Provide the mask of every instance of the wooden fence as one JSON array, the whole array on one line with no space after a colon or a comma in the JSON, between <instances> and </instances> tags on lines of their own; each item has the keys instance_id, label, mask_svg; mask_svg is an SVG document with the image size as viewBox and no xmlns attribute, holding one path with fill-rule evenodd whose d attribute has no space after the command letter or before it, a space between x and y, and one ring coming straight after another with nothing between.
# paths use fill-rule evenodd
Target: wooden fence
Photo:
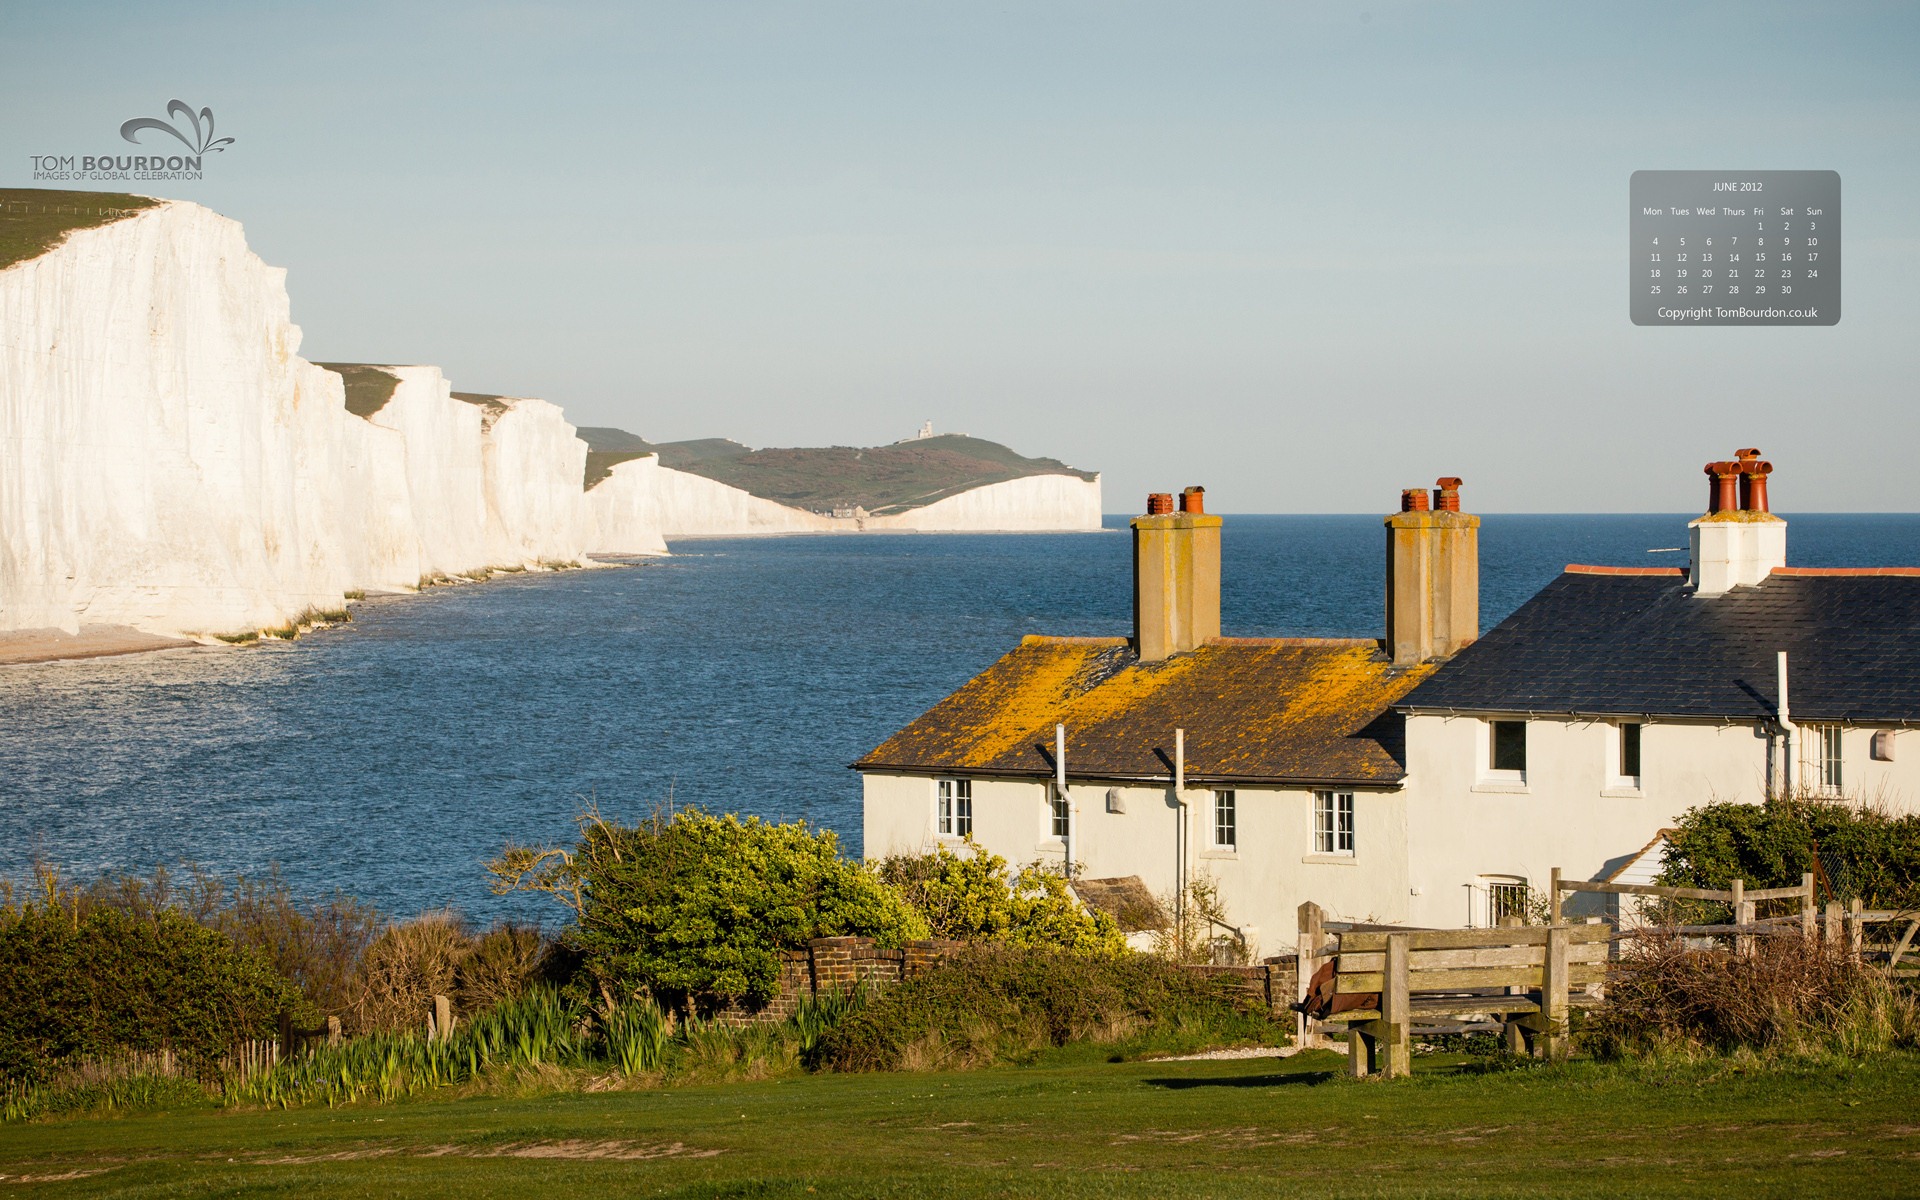
<instances>
[{"instance_id":1,"label":"wooden fence","mask_svg":"<svg viewBox=\"0 0 1920 1200\"><path fill-rule=\"evenodd\" d=\"M1822 910L1817 904L1813 873L1804 873L1798 886L1749 890L1743 880L1732 880L1727 890L1568 880L1554 867L1548 890L1548 928L1570 927L1582 943L1600 940L1610 944L1607 960L1617 959L1620 943L1651 931L1725 941L1736 954L1753 954L1760 938L1783 935L1804 937L1847 948L1855 957L1878 967L1893 980L1920 986L1920 911L1865 910L1857 898L1845 907L1831 899ZM1733 919L1729 922L1636 928L1609 928L1605 935L1588 935L1580 924L1567 924L1563 898L1579 893L1706 901L1728 905ZM1309 901L1299 906L1296 993L1303 1006L1315 971L1339 955L1353 960L1354 934L1445 933L1458 937L1475 931L1422 931L1411 927L1332 920L1321 906ZM1296 1025L1297 1044L1307 1047L1334 1047L1318 1023L1301 1013ZM1451 1023L1423 1022L1425 1033L1486 1031L1501 1026L1463 1021ZM1760 918L1759 904L1791 901L1792 913ZM1350 984L1343 976L1340 989L1371 990L1362 979ZM1587 925L1599 924L1599 917L1588 917ZM1511 1038L1513 1023L1504 1025Z\"/></svg>"}]
</instances>

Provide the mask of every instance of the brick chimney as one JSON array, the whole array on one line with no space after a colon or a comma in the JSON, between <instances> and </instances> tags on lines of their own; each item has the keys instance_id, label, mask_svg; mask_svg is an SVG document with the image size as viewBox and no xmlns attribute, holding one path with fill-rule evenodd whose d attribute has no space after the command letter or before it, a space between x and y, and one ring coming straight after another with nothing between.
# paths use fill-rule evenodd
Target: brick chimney
<instances>
[{"instance_id":1,"label":"brick chimney","mask_svg":"<svg viewBox=\"0 0 1920 1200\"><path fill-rule=\"evenodd\" d=\"M1719 595L1733 587L1755 585L1786 562L1786 522L1771 513L1767 482L1773 468L1756 447L1737 450L1735 459L1707 463L1704 470L1710 481L1708 512L1689 524L1691 560L1690 580L1697 596Z\"/></svg>"},{"instance_id":2,"label":"brick chimney","mask_svg":"<svg viewBox=\"0 0 1920 1200\"><path fill-rule=\"evenodd\" d=\"M1150 494L1145 515L1133 519L1135 648L1142 661L1152 662L1195 649L1220 633L1221 517L1204 512L1204 488L1190 486L1178 497L1178 512L1172 494Z\"/></svg>"},{"instance_id":3,"label":"brick chimney","mask_svg":"<svg viewBox=\"0 0 1920 1200\"><path fill-rule=\"evenodd\" d=\"M1386 610L1388 651L1396 667L1447 658L1477 639L1479 616L1477 537L1480 518L1460 512L1459 477L1443 477L1436 482L1430 507L1425 489L1408 489L1401 494L1401 511L1385 518L1387 534Z\"/></svg>"}]
</instances>

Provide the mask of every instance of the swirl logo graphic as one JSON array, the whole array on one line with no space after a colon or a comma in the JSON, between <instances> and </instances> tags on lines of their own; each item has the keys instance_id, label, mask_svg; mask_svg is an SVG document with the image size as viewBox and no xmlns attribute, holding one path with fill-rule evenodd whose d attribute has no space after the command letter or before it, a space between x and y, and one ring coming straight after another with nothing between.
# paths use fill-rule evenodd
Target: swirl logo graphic
<instances>
[{"instance_id":1,"label":"swirl logo graphic","mask_svg":"<svg viewBox=\"0 0 1920 1200\"><path fill-rule=\"evenodd\" d=\"M172 99L167 106L168 120L153 118L136 118L124 122L120 129L121 136L128 142L139 144L138 133L148 130L161 131L171 135L185 145L190 153L197 155L212 151L221 151L236 140L231 137L214 138L214 118L210 108L204 107L196 114L190 105L179 99ZM186 126L175 125L173 118L185 118Z\"/></svg>"}]
</instances>

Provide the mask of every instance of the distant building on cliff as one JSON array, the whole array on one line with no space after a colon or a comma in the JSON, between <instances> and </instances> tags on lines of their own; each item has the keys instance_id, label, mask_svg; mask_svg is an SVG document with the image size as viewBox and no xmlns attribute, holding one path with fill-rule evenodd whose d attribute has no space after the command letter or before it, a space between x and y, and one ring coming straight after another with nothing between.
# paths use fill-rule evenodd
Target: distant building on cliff
<instances>
[{"instance_id":1,"label":"distant building on cliff","mask_svg":"<svg viewBox=\"0 0 1920 1200\"><path fill-rule=\"evenodd\" d=\"M1459 479L1402 494L1401 511L1387 517L1386 637L1382 640L1220 637L1220 517L1205 513L1202 489L1153 497L1133 526L1135 627L1131 639L1032 637L860 760L869 857L973 839L1014 862L1053 857L1092 879L1137 876L1157 895L1170 896L1201 871L1212 877L1235 929L1251 943L1291 944L1297 905L1312 899L1342 917L1443 926L1485 925L1522 908L1558 866L1571 878L1605 878L1636 863L1687 808L1715 800L1755 800L1792 786L1907 805L1920 793L1920 744L1902 760L1898 732L1920 722L1920 568L1798 569L1785 566L1785 522L1768 511L1768 463L1748 451L1707 468L1714 487L1708 514L1691 523L1691 568L1571 567L1483 639L1478 637L1477 517L1459 511Z\"/></svg>"}]
</instances>

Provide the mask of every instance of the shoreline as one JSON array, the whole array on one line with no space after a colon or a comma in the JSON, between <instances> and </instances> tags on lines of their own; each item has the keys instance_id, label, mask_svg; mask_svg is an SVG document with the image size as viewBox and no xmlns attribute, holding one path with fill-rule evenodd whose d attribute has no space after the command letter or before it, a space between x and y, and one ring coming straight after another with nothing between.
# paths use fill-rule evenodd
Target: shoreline
<instances>
[{"instance_id":1,"label":"shoreline","mask_svg":"<svg viewBox=\"0 0 1920 1200\"><path fill-rule=\"evenodd\" d=\"M76 634L53 628L0 631L0 667L128 655L200 646L201 642L191 639L154 634L123 626L82 626Z\"/></svg>"}]
</instances>

